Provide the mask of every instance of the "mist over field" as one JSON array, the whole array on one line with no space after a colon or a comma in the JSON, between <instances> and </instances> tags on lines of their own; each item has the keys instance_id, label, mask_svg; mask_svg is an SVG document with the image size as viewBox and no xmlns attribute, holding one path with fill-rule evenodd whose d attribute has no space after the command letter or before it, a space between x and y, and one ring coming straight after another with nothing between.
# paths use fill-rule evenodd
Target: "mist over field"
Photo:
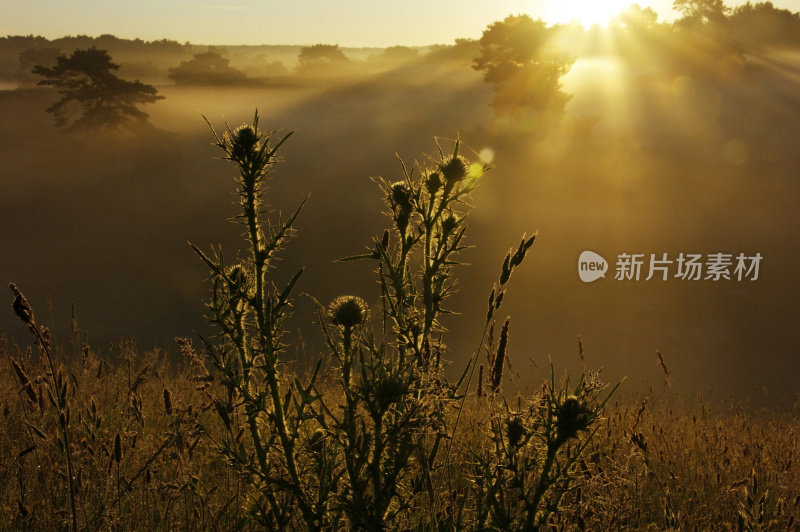
<instances>
[{"instance_id":1,"label":"mist over field","mask_svg":"<svg viewBox=\"0 0 800 532\"><path fill-rule=\"evenodd\" d=\"M335 259L363 251L383 230L384 197L370 177L400 180L401 168L395 153L408 164L460 137L470 160L492 152L491 167L472 196L466 264L457 269L460 290L449 303L461 314L445 318L454 375L478 347L487 298L507 250L525 233L539 232L530 257L514 276L503 310L512 320L509 355L516 388L536 388L551 359L559 370L580 368L577 335L581 335L587 362L612 382L627 376L626 391L664 386L655 351L663 353L674 390L684 394L702 391L720 399L732 394L759 404L795 399L799 375L797 323L799 319L797 262L800 113L800 48L780 45L747 49L740 57L683 69L586 45L561 81L570 98L563 115L543 132L524 127L529 117L505 123L492 112L493 89L471 65L478 52L475 41L449 46L401 50L343 49L350 63L321 75L296 73L298 47L230 47L216 50L247 78L236 83L175 83L168 70L210 49L201 46L110 52L122 77L152 84L164 98L143 108L154 128L145 132L112 134L57 129L45 109L57 99L54 91L35 86L36 75L15 76L15 54L4 55L0 97L1 273L22 288L57 340L68 340L73 301L81 328L101 353L120 338L134 338L141 349L159 345L174 351L172 338L210 330L202 316L208 292L205 269L185 241L207 249L220 243L229 257L242 248L239 226L224 221L235 215L232 165L220 160L204 116L219 130L250 120L257 107L263 128L294 133L280 151L285 162L275 167L266 201L285 214L310 195L276 275L280 285L305 265L299 288L324 303L350 292L379 308L379 290L371 263L334 263ZM757 281L614 280L617 254L729 253L764 256ZM314 302L304 294L295 303L290 352L302 361L322 349L322 338L313 325ZM578 279L577 259L583 250L594 250L610 262L606 278L587 285ZM9 307L0 317L0 327L15 343L29 341ZM76 48L69 42L56 46L65 54Z\"/></svg>"}]
</instances>

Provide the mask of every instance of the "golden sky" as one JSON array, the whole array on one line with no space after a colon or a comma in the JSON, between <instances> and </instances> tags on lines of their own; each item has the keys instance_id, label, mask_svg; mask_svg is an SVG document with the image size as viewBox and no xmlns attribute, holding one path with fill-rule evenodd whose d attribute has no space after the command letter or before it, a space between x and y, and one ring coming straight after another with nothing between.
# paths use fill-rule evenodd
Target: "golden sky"
<instances>
[{"instance_id":1,"label":"golden sky","mask_svg":"<svg viewBox=\"0 0 800 532\"><path fill-rule=\"evenodd\" d=\"M623 0L495 0L480 2L473 0L406 0L402 2L379 0L296 0L292 2L268 0L46 0L0 0L0 35L41 35L49 38L83 34L93 36L110 33L123 38L161 39L165 38L202 44L292 44L334 43L344 46L424 45L438 43L452 43L456 37L478 38L487 25L510 14L526 13L553 23L577 20L587 25L597 22L603 23L631 2ZM644 0L639 5L654 7L662 21L675 19L671 0ZM800 12L800 0L779 0L773 3L777 7ZM745 2L728 0L726 5L735 6Z\"/></svg>"}]
</instances>

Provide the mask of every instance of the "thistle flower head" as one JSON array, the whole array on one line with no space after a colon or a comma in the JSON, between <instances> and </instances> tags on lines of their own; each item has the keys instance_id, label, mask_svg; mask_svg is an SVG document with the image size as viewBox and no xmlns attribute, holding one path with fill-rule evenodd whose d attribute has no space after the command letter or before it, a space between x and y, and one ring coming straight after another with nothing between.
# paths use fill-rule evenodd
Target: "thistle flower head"
<instances>
[{"instance_id":1,"label":"thistle flower head","mask_svg":"<svg viewBox=\"0 0 800 532\"><path fill-rule=\"evenodd\" d=\"M231 159L236 162L242 164L246 163L250 159L250 155L259 148L260 133L251 125L243 124L232 132L225 134L224 139L225 147L229 153Z\"/></svg>"},{"instance_id":2,"label":"thistle flower head","mask_svg":"<svg viewBox=\"0 0 800 532\"><path fill-rule=\"evenodd\" d=\"M362 298L356 296L348 295L338 297L331 302L328 311L332 322L337 325L340 325L346 328L351 328L364 323L368 315L368 306Z\"/></svg>"},{"instance_id":3,"label":"thistle flower head","mask_svg":"<svg viewBox=\"0 0 800 532\"><path fill-rule=\"evenodd\" d=\"M525 435L525 428L522 421L519 417L514 417L511 419L506 421L506 434L510 446L515 447L519 446Z\"/></svg>"},{"instance_id":4,"label":"thistle flower head","mask_svg":"<svg viewBox=\"0 0 800 532\"><path fill-rule=\"evenodd\" d=\"M586 430L590 424L591 411L576 395L569 395L558 408L556 425L558 438L563 441L577 436L578 432Z\"/></svg>"},{"instance_id":5,"label":"thistle flower head","mask_svg":"<svg viewBox=\"0 0 800 532\"><path fill-rule=\"evenodd\" d=\"M380 409L385 412L391 405L399 401L405 391L405 386L399 377L392 375L393 376L388 376L379 382L375 390L375 397Z\"/></svg>"},{"instance_id":6,"label":"thistle flower head","mask_svg":"<svg viewBox=\"0 0 800 532\"><path fill-rule=\"evenodd\" d=\"M440 165L440 170L444 177L446 184L451 187L456 183L462 180L467 174L467 163L461 156L455 156Z\"/></svg>"}]
</instances>

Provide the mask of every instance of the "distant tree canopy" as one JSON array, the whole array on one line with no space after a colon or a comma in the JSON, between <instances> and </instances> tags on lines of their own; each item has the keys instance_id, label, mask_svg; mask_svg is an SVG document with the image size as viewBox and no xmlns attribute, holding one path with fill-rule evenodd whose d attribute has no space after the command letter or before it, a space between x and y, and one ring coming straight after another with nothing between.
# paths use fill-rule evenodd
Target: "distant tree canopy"
<instances>
[{"instance_id":1,"label":"distant tree canopy","mask_svg":"<svg viewBox=\"0 0 800 532\"><path fill-rule=\"evenodd\" d=\"M793 13L786 9L776 9L772 2L766 2L753 4L749 2L735 8L728 18L728 23L737 39L752 46L758 46L771 43L789 44L800 45L800 13Z\"/></svg>"},{"instance_id":2,"label":"distant tree canopy","mask_svg":"<svg viewBox=\"0 0 800 532\"><path fill-rule=\"evenodd\" d=\"M404 61L416 59L419 55L418 49L406 46L398 45L394 46L388 47L383 51L383 58L392 61Z\"/></svg>"},{"instance_id":3,"label":"distant tree canopy","mask_svg":"<svg viewBox=\"0 0 800 532\"><path fill-rule=\"evenodd\" d=\"M616 17L615 22L622 25L627 29L636 32L643 32L652 30L657 25L658 15L651 7L642 8L639 4L632 4L627 8L620 12L620 14Z\"/></svg>"},{"instance_id":4,"label":"distant tree canopy","mask_svg":"<svg viewBox=\"0 0 800 532\"><path fill-rule=\"evenodd\" d=\"M673 10L680 12L684 16L679 23L692 25L724 22L728 8L724 5L723 0L673 0Z\"/></svg>"},{"instance_id":5,"label":"distant tree canopy","mask_svg":"<svg viewBox=\"0 0 800 532\"><path fill-rule=\"evenodd\" d=\"M57 56L55 66L51 67L39 65L34 67L33 72L45 78L37 84L55 87L63 97L46 110L55 116L57 126L86 127L113 128L121 126L143 125L147 123L147 114L137 109L138 105L152 103L162 98L154 87L138 82L119 79L112 71L119 68L106 51L92 47L85 50L77 49L69 56L63 55ZM81 115L75 116L79 110Z\"/></svg>"},{"instance_id":6,"label":"distant tree canopy","mask_svg":"<svg viewBox=\"0 0 800 532\"><path fill-rule=\"evenodd\" d=\"M533 20L527 15L516 15L492 24L484 31L480 40L480 55L474 60L473 68L484 73L484 80L495 85L495 92L492 104L498 112L505 113L525 109L541 114L560 113L571 96L561 90L560 77L571 69L574 59L548 45L553 31L541 20Z\"/></svg>"},{"instance_id":7,"label":"distant tree canopy","mask_svg":"<svg viewBox=\"0 0 800 532\"><path fill-rule=\"evenodd\" d=\"M230 66L230 60L218 52L211 49L206 52L193 55L193 59L181 62L179 66L169 69L168 77L179 84L217 85L236 84L244 81L248 78L245 73Z\"/></svg>"},{"instance_id":8,"label":"distant tree canopy","mask_svg":"<svg viewBox=\"0 0 800 532\"><path fill-rule=\"evenodd\" d=\"M346 65L350 62L346 55L341 50L338 45L322 44L314 44L316 45L303 47L298 56L298 63L297 67L299 72L306 73L316 71L326 71Z\"/></svg>"}]
</instances>

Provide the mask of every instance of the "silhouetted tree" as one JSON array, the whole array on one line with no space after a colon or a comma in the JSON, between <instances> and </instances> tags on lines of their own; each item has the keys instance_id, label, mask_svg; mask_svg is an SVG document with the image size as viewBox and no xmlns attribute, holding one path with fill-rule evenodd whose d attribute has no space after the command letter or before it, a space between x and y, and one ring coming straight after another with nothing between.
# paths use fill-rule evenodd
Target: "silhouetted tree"
<instances>
[{"instance_id":1,"label":"silhouetted tree","mask_svg":"<svg viewBox=\"0 0 800 532\"><path fill-rule=\"evenodd\" d=\"M19 68L15 76L18 81L26 85L33 84L39 80L38 76L33 75L32 68L37 65L50 65L54 64L61 53L60 49L55 47L45 46L25 50L19 54Z\"/></svg>"},{"instance_id":2,"label":"silhouetted tree","mask_svg":"<svg viewBox=\"0 0 800 532\"><path fill-rule=\"evenodd\" d=\"M192 60L181 62L179 66L169 69L168 77L179 84L196 84L215 85L236 84L248 79L245 73L230 66L230 60L215 50L210 49L206 52L194 55Z\"/></svg>"},{"instance_id":3,"label":"silhouetted tree","mask_svg":"<svg viewBox=\"0 0 800 532\"><path fill-rule=\"evenodd\" d=\"M322 44L314 44L316 45L303 47L298 56L298 71L306 73L308 72L329 70L336 67L340 67L349 63L347 56L340 50L338 45Z\"/></svg>"},{"instance_id":4,"label":"silhouetted tree","mask_svg":"<svg viewBox=\"0 0 800 532\"><path fill-rule=\"evenodd\" d=\"M474 60L476 54L481 49L478 40L463 38L457 38L452 45L448 45L438 44L430 46L428 52L424 57L425 61L433 62L470 63Z\"/></svg>"},{"instance_id":5,"label":"silhouetted tree","mask_svg":"<svg viewBox=\"0 0 800 532\"><path fill-rule=\"evenodd\" d=\"M119 79L112 71L119 68L106 51L92 47L85 50L77 49L68 57L62 54L56 58L56 65L52 67L39 65L34 67L33 72L44 77L38 84L55 87L63 97L46 110L55 116L57 126L65 126L71 123L71 127L89 126L94 127L116 127L122 125L147 124L147 114L137 109L138 105L154 102L162 98L154 87L138 82ZM78 110L81 114L76 117Z\"/></svg>"},{"instance_id":6,"label":"silhouetted tree","mask_svg":"<svg viewBox=\"0 0 800 532\"><path fill-rule=\"evenodd\" d=\"M495 85L495 92L492 104L500 114L522 110L534 111L538 115L560 113L571 96L561 90L560 77L570 69L574 59L548 45L553 31L541 20L533 20L528 15L508 16L503 22L495 22L484 31L480 40L480 55L474 60L473 68L484 73L484 80Z\"/></svg>"},{"instance_id":7,"label":"silhouetted tree","mask_svg":"<svg viewBox=\"0 0 800 532\"><path fill-rule=\"evenodd\" d=\"M650 31L656 26L658 17L657 13L650 7L643 8L638 4L633 4L621 11L619 15L615 18L615 22L625 27L626 29L636 33Z\"/></svg>"},{"instance_id":8,"label":"silhouetted tree","mask_svg":"<svg viewBox=\"0 0 800 532\"><path fill-rule=\"evenodd\" d=\"M718 23L725 20L728 9L724 4L722 0L673 0L673 9L683 14L682 23L690 25L714 23Z\"/></svg>"},{"instance_id":9,"label":"silhouetted tree","mask_svg":"<svg viewBox=\"0 0 800 532\"><path fill-rule=\"evenodd\" d=\"M406 46L397 45L386 48L383 53L383 58L392 61L407 61L415 59L419 56L418 49Z\"/></svg>"},{"instance_id":10,"label":"silhouetted tree","mask_svg":"<svg viewBox=\"0 0 800 532\"><path fill-rule=\"evenodd\" d=\"M778 9L770 2L763 2L754 4L747 2L746 4L736 7L728 19L731 31L737 39L750 46L758 46L766 44L800 44L800 13L793 13L786 9Z\"/></svg>"},{"instance_id":11,"label":"silhouetted tree","mask_svg":"<svg viewBox=\"0 0 800 532\"><path fill-rule=\"evenodd\" d=\"M248 62L244 66L244 71L252 76L258 77L287 76L289 72L285 65L278 59L273 60L266 54L261 53L250 57Z\"/></svg>"}]
</instances>

